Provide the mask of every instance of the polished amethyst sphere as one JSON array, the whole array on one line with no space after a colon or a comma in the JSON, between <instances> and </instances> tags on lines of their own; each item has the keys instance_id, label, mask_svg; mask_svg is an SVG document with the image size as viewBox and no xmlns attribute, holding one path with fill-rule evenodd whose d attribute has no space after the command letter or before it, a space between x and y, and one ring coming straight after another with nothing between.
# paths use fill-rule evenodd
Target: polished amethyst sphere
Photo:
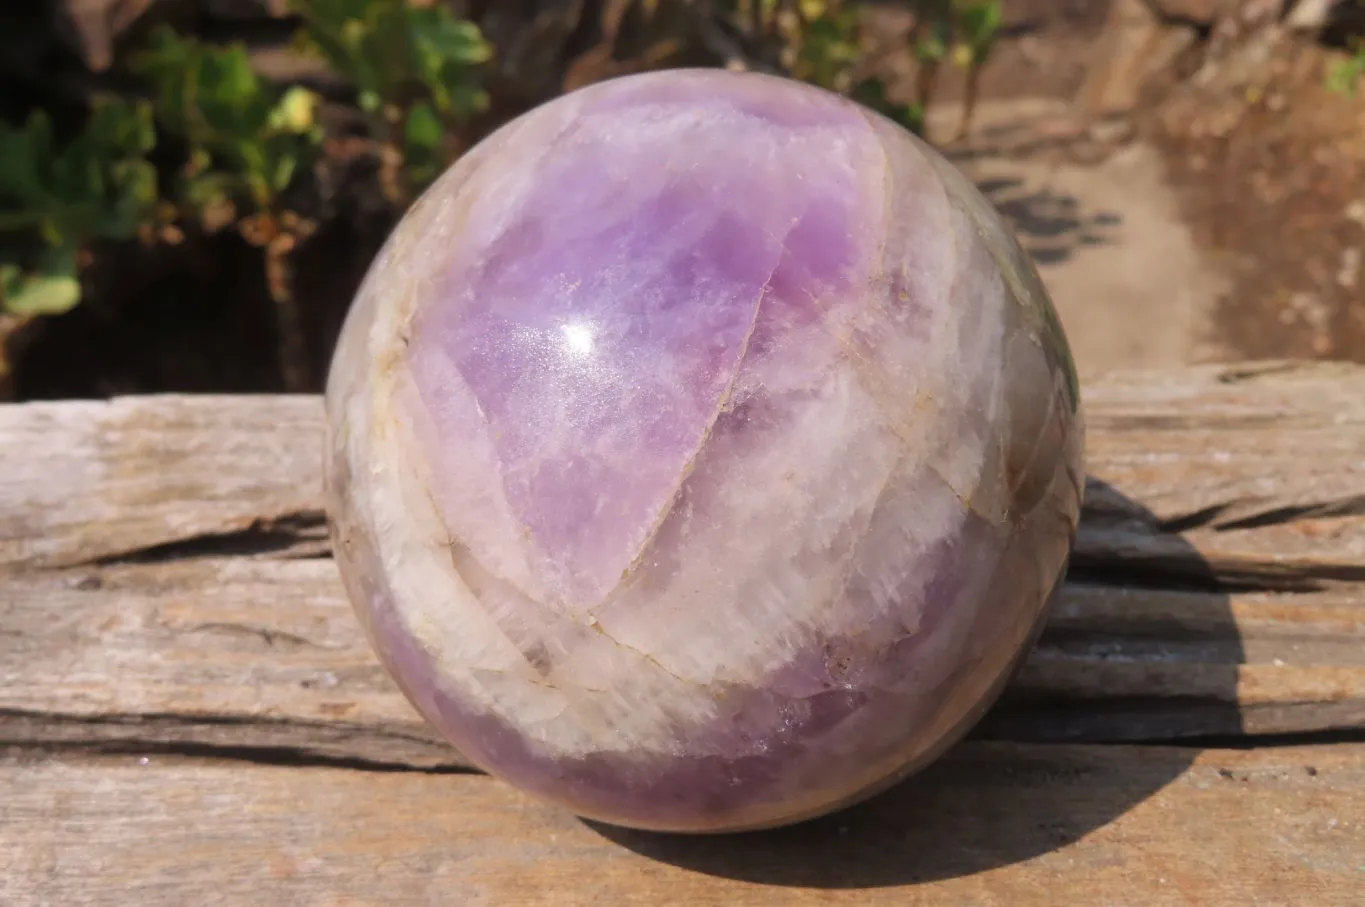
<instances>
[{"instance_id":1,"label":"polished amethyst sphere","mask_svg":"<svg viewBox=\"0 0 1365 907\"><path fill-rule=\"evenodd\" d=\"M775 77L688 69L620 78L562 96L503 127L462 158L408 212L373 265L345 325L327 386L329 504L338 561L349 594L384 665L421 713L476 766L582 816L642 828L714 832L785 824L851 804L922 766L967 730L997 695L1031 642L1066 562L1082 490L1082 427L1074 370L1061 329L1033 266L986 201L937 153L889 121L833 94Z\"/></svg>"}]
</instances>

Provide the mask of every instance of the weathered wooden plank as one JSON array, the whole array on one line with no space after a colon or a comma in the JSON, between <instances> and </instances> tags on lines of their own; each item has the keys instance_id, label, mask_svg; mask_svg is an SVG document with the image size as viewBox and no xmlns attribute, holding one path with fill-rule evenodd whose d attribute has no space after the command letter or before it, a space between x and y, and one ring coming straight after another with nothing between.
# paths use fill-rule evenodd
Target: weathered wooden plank
<instances>
[{"instance_id":1,"label":"weathered wooden plank","mask_svg":"<svg viewBox=\"0 0 1365 907\"><path fill-rule=\"evenodd\" d=\"M0 580L0 652L0 744L47 748L69 745L122 744L287 748L306 755L423 766L458 763L459 757L428 730L380 668L354 619L330 559L264 560L219 558L29 574Z\"/></svg>"},{"instance_id":2,"label":"weathered wooden plank","mask_svg":"<svg viewBox=\"0 0 1365 907\"><path fill-rule=\"evenodd\" d=\"M1185 574L1201 572L1242 582L1314 586L1325 582L1365 581L1365 367L1301 363L1191 369L1165 375L1118 374L1085 389L1090 472L1106 485L1094 487L1077 551L1082 564L1122 561L1144 569ZM0 407L0 564L61 567L250 531L249 538L215 539L294 552L317 549L321 536L321 408L314 397L127 397L112 402L54 402Z\"/></svg>"},{"instance_id":3,"label":"weathered wooden plank","mask_svg":"<svg viewBox=\"0 0 1365 907\"><path fill-rule=\"evenodd\" d=\"M308 758L445 767L460 762L414 715L378 669L351 616L326 553L317 488L319 409L314 398L162 398L0 407L0 592L0 742L40 749L101 746L275 749ZM1357 506L1365 475L1365 368L1266 366L1116 378L1089 391L1093 481L1077 556L1078 574L1005 702L982 726L981 734L1005 739L1144 740L1365 729L1365 565Z\"/></svg>"},{"instance_id":4,"label":"weathered wooden plank","mask_svg":"<svg viewBox=\"0 0 1365 907\"><path fill-rule=\"evenodd\" d=\"M596 828L526 799L495 780L475 775L371 772L129 757L101 762L0 763L0 902L8 907L256 904L325 907L461 905L789 905L1092 904L1115 905L1358 905L1365 888L1365 745L1276 748L1249 752L1106 746L979 744L963 746L919 779L846 813L791 829L736 837L664 837Z\"/></svg>"},{"instance_id":5,"label":"weathered wooden plank","mask_svg":"<svg viewBox=\"0 0 1365 907\"><path fill-rule=\"evenodd\" d=\"M170 543L264 527L283 521L288 528L316 528L321 523L320 484L322 410L314 397L206 397L156 396L118 399L109 402L77 401L0 406L0 564L62 565L87 562Z\"/></svg>"},{"instance_id":6,"label":"weathered wooden plank","mask_svg":"<svg viewBox=\"0 0 1365 907\"><path fill-rule=\"evenodd\" d=\"M418 719L380 669L354 619L329 559L198 559L0 575L0 743L40 749L113 744L280 748L305 756L422 766L458 765L460 760ZM1066 587L1046 631L1002 705L981 732L1011 739L1161 740L1189 736L1365 729L1365 589L1346 587L1304 594L1180 591L1075 584Z\"/></svg>"},{"instance_id":7,"label":"weathered wooden plank","mask_svg":"<svg viewBox=\"0 0 1365 907\"><path fill-rule=\"evenodd\" d=\"M474 773L412 711L378 667L345 603L326 547L318 485L321 411L314 398L149 398L0 408L0 904L508 904L1011 904L1040 902L1098 904L1354 904L1365 888L1365 743L1231 750L1054 742L1231 738L1241 748L1269 734L1331 731L1325 739L1360 740L1365 726L1365 368L1265 364L1112 378L1087 390L1091 487L1073 575L1042 638L1005 698L972 740L908 785L851 812L782 832L722 839L654 837L593 828Z\"/></svg>"},{"instance_id":8,"label":"weathered wooden plank","mask_svg":"<svg viewBox=\"0 0 1365 907\"><path fill-rule=\"evenodd\" d=\"M1123 561L1137 568L1195 572L1244 584L1313 586L1338 581L1365 582L1365 368L1341 363L1255 363L1242 365L1115 375L1086 389L1088 423L1087 456L1092 471L1107 487L1090 486L1089 525L1077 544L1082 561ZM1138 501L1147 518L1118 519Z\"/></svg>"}]
</instances>

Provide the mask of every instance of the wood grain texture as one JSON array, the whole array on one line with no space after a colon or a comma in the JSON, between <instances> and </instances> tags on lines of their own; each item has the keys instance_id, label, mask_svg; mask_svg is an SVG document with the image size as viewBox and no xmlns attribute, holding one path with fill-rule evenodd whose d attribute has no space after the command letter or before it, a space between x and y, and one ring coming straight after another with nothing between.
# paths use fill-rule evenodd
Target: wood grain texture
<instances>
[{"instance_id":1,"label":"wood grain texture","mask_svg":"<svg viewBox=\"0 0 1365 907\"><path fill-rule=\"evenodd\" d=\"M461 762L413 714L375 664L344 599L327 553L319 484L321 415L317 400L304 397L154 397L0 407L0 558L0 741L26 745L180 745L298 749L300 756L431 766ZM1086 390L1091 484L1073 575L1043 638L1002 706L979 729L987 737L1032 740L1152 740L1365 729L1365 583L1354 575L1364 569L1365 369L1269 364L1245 369L1200 369L1168 376L1121 375Z\"/></svg>"},{"instance_id":2,"label":"wood grain texture","mask_svg":"<svg viewBox=\"0 0 1365 907\"><path fill-rule=\"evenodd\" d=\"M457 756L419 719L379 668L351 612L330 560L211 557L52 571L26 571L0 579L0 743L35 747L194 744L203 746L289 748L304 756L423 766L462 764ZM1185 591L1083 584L1067 586L1045 633L1007 697L980 732L1009 739L1166 740L1190 736L1365 728L1365 597L1358 589L1336 588L1308 593Z\"/></svg>"},{"instance_id":3,"label":"wood grain texture","mask_svg":"<svg viewBox=\"0 0 1365 907\"><path fill-rule=\"evenodd\" d=\"M0 406L0 548L0 564L54 567L100 560L188 540L250 532L265 536L273 525L305 532L322 526L320 471L322 435L321 403L313 397L205 397L155 396L99 402L81 401Z\"/></svg>"},{"instance_id":4,"label":"wood grain texture","mask_svg":"<svg viewBox=\"0 0 1365 907\"><path fill-rule=\"evenodd\" d=\"M376 664L345 601L327 546L320 494L321 406L308 397L158 397L0 407L0 905L401 904L1351 904L1365 902L1365 367L1270 363L1113 377L1086 389L1090 482L1072 573L1040 641L1008 693L967 744L919 779L861 808L806 827L739 839L666 839L591 828L476 774L416 716Z\"/></svg>"},{"instance_id":5,"label":"wood grain texture","mask_svg":"<svg viewBox=\"0 0 1365 907\"><path fill-rule=\"evenodd\" d=\"M289 905L293 907L387 907L637 905L1002 905L1313 905L1355 905L1365 890L1365 747L1291 747L1249 752L1176 750L1114 746L974 744L960 749L916 781L846 813L786 831L723 838L654 836L597 828L536 804L485 776L370 772L134 759L78 764L47 762L0 771L0 902L9 905Z\"/></svg>"},{"instance_id":6,"label":"wood grain texture","mask_svg":"<svg viewBox=\"0 0 1365 907\"><path fill-rule=\"evenodd\" d=\"M1163 571L1301 586L1365 578L1365 368L1335 364L1268 363L1255 366L1193 369L1168 374L1119 374L1085 389L1088 464L1092 477L1084 529L1076 547L1081 563L1116 561ZM293 547L316 551L322 528L320 401L310 397L206 397L158 396L99 402L34 403L0 408L0 565L58 567L153 554L167 546L239 543L282 553Z\"/></svg>"}]
</instances>

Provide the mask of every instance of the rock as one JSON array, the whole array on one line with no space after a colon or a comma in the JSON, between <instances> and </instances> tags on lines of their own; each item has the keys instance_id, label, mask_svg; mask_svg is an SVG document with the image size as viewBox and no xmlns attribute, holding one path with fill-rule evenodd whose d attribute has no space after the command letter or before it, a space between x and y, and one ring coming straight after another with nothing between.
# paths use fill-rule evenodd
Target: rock
<instances>
[{"instance_id":1,"label":"rock","mask_svg":"<svg viewBox=\"0 0 1365 907\"><path fill-rule=\"evenodd\" d=\"M1116 0L1110 7L1105 27L1097 44L1093 61L1079 94L1080 108L1093 115L1102 116L1127 112L1136 105L1150 70L1153 49L1162 42L1166 29L1151 6L1142 0Z\"/></svg>"},{"instance_id":2,"label":"rock","mask_svg":"<svg viewBox=\"0 0 1365 907\"><path fill-rule=\"evenodd\" d=\"M107 69L112 61L114 41L152 6L157 0L62 0L61 8L74 27L82 57L91 70L97 72Z\"/></svg>"},{"instance_id":3,"label":"rock","mask_svg":"<svg viewBox=\"0 0 1365 907\"><path fill-rule=\"evenodd\" d=\"M1338 0L1296 0L1285 19L1285 23L1288 28L1295 31L1318 31L1329 23L1335 10L1346 5Z\"/></svg>"},{"instance_id":4,"label":"rock","mask_svg":"<svg viewBox=\"0 0 1365 907\"><path fill-rule=\"evenodd\" d=\"M327 388L329 505L341 575L382 661L420 711L475 764L533 794L591 818L640 828L713 831L780 825L844 806L923 766L971 726L1000 691L1035 634L1066 561L1083 483L1081 420L1074 367L1054 311L1034 268L977 190L927 145L862 107L799 82L715 70L683 70L610 80L559 98L498 131L463 158L409 212L375 262L344 327Z\"/></svg>"}]
</instances>

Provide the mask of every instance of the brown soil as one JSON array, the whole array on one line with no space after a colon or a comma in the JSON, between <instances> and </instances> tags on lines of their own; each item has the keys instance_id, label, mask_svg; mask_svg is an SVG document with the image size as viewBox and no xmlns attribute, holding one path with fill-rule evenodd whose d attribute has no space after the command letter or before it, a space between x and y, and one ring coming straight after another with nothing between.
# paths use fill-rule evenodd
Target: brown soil
<instances>
[{"instance_id":1,"label":"brown soil","mask_svg":"<svg viewBox=\"0 0 1365 907\"><path fill-rule=\"evenodd\" d=\"M1080 333L1078 358L1102 360L1111 367L1150 366L1177 359L1296 357L1365 360L1365 88L1354 97L1326 89L1325 71L1343 52L1310 35L1292 34L1274 22L1274 3L1224 3L1226 21L1163 20L1148 48L1175 47L1162 71L1141 73L1143 83L1130 91L1135 102L1115 117L1086 108L1087 71L1104 66L1104 55L1123 48L1114 38L1116 0L1006 0L1006 34L982 82L984 107L1016 106L1027 128L991 154L995 163L1023 174L1046 167L1051 188L1070 187L1068 203L1077 209L1105 207L1128 224L1120 257L1092 267L1040 260L1046 276L1056 295L1085 297L1068 318L1066 297L1058 300L1071 333ZM1104 159L1132 142L1156 148L1180 223L1170 225L1200 258L1207 278L1202 292L1189 294L1193 305L1205 294L1208 311L1185 317L1183 330L1199 333L1179 344L1145 319L1167 306L1168 298L1149 298L1145 312L1133 312L1134 297L1171 292L1154 270L1147 286L1117 297L1100 272L1119 263L1160 266L1158 246L1167 246L1159 217L1126 217L1145 205L1148 186L1118 184L1130 174L1122 166L1106 167ZM1041 98L1062 100L1065 113L1027 114L1026 103ZM1127 339L1134 331L1156 335L1167 351L1139 350ZM990 145L993 125L989 113L969 145ZM960 97L960 78L944 82L942 96L949 103ZM1028 216L1014 219L1028 246Z\"/></svg>"},{"instance_id":2,"label":"brown soil","mask_svg":"<svg viewBox=\"0 0 1365 907\"><path fill-rule=\"evenodd\" d=\"M1236 56L1208 65L1208 88L1184 85L1149 113L1150 133L1166 156L1168 175L1181 198L1183 211L1206 255L1215 256L1231 278L1231 289L1216 306L1213 318L1219 341L1234 354L1249 357L1314 357L1365 360L1365 98L1332 93L1324 87L1324 67L1334 52L1301 40L1271 32ZM1238 57L1253 56L1260 65L1250 66Z\"/></svg>"}]
</instances>

